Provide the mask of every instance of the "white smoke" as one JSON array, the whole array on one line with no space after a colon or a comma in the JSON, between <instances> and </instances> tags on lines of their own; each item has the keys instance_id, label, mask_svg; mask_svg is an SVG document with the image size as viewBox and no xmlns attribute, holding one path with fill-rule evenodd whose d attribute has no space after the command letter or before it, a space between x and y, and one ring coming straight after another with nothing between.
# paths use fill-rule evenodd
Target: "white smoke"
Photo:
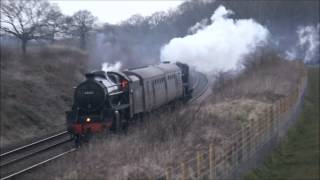
<instances>
[{"instance_id":1,"label":"white smoke","mask_svg":"<svg viewBox=\"0 0 320 180\"><path fill-rule=\"evenodd\" d=\"M102 64L102 70L107 72L110 71L119 71L122 66L121 62L116 62L115 64L111 64L106 62Z\"/></svg>"},{"instance_id":2,"label":"white smoke","mask_svg":"<svg viewBox=\"0 0 320 180\"><path fill-rule=\"evenodd\" d=\"M208 25L208 21L209 21L208 19L204 19L202 20L199 22L198 22L193 26L188 29L188 32L191 34L193 34L197 32L198 30L203 29Z\"/></svg>"},{"instance_id":3,"label":"white smoke","mask_svg":"<svg viewBox=\"0 0 320 180\"><path fill-rule=\"evenodd\" d=\"M236 68L243 56L254 51L258 45L266 44L269 32L266 28L251 19L244 19L234 20L227 17L233 13L231 10L227 10L224 6L219 6L211 17L212 23L204 27L202 26L205 21L200 22L201 26L197 25L192 29L196 29L195 34L190 35L180 38L174 38L166 45L161 50L161 61L177 61L184 62L190 65L195 66L197 70L205 72L218 71L222 70L224 71L236 69Z\"/></svg>"},{"instance_id":4,"label":"white smoke","mask_svg":"<svg viewBox=\"0 0 320 180\"><path fill-rule=\"evenodd\" d=\"M297 44L288 51L286 53L288 59L293 59L302 58L305 62L309 62L313 60L319 56L319 34L320 24L316 25L318 26L301 26L297 28L298 41Z\"/></svg>"}]
</instances>

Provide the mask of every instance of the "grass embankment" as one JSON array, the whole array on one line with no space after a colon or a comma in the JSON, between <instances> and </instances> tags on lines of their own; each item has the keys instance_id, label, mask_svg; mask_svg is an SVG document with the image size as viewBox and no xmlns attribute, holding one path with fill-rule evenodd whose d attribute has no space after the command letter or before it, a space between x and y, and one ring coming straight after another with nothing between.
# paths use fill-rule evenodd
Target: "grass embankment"
<instances>
[{"instance_id":1,"label":"grass embankment","mask_svg":"<svg viewBox=\"0 0 320 180\"><path fill-rule=\"evenodd\" d=\"M288 132L288 136L268 159L261 168L254 170L244 178L250 180L266 179L270 180L283 179L289 179L287 180L297 179L301 180L306 179L319 179L319 166L320 162L319 157L319 95L319 67L313 67L308 69L308 73L309 85L303 106L302 112L296 125Z\"/></svg>"},{"instance_id":2,"label":"grass embankment","mask_svg":"<svg viewBox=\"0 0 320 180\"><path fill-rule=\"evenodd\" d=\"M38 171L31 172L25 179L46 179L49 177L53 179L110 179L114 180L133 179L147 179L153 177L157 177L165 174L166 167L178 167L180 162L186 162L192 158L194 158L197 151L204 152L208 150L208 145L213 144L216 152L223 152L223 146L234 141L231 135L241 129L241 123L249 119L254 121L258 119L263 111L264 107L268 106L275 99L285 95L298 85L299 80L304 70L300 63L284 60L277 56L268 54L262 54L257 60L247 63L247 70L238 76L228 76L224 76L217 87L213 88L214 95L200 105L195 104L188 106L178 106L173 110L172 108L157 111L144 118L144 123L137 124L136 126L130 126L128 136L121 136L113 135L94 139L71 155L57 161ZM172 172L172 177L175 177L179 172Z\"/></svg>"},{"instance_id":3,"label":"grass embankment","mask_svg":"<svg viewBox=\"0 0 320 180\"><path fill-rule=\"evenodd\" d=\"M65 127L65 112L71 105L73 91L72 87L78 83L83 77L81 73L85 71L88 57L85 53L77 49L60 46L46 46L44 47L30 47L27 54L25 56L15 49L1 47L1 111L0 144L1 148L22 142L32 138L42 136Z\"/></svg>"}]
</instances>

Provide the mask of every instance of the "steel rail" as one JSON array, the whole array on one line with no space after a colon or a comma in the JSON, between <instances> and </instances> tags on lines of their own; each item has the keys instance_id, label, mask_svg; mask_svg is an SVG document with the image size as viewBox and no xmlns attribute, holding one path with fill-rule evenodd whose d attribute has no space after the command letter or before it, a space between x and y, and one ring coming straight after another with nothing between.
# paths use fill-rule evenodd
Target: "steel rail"
<instances>
[{"instance_id":1,"label":"steel rail","mask_svg":"<svg viewBox=\"0 0 320 180\"><path fill-rule=\"evenodd\" d=\"M56 143L52 145L38 150L27 154L21 157L19 157L17 158L4 163L5 164L1 164L0 167L1 168L5 166L8 166L10 164L15 163L19 161L23 161L22 160L30 157L42 152L44 152L55 147L71 141L72 141L72 139L68 139L66 140L65 140L61 142Z\"/></svg>"},{"instance_id":2,"label":"steel rail","mask_svg":"<svg viewBox=\"0 0 320 180\"><path fill-rule=\"evenodd\" d=\"M0 154L0 158L2 159L3 157L23 150L39 144L44 142L55 138L66 134L69 132L66 131L62 131L64 132L61 132L52 136L45 138L29 144L25 145L15 149L9 151L2 154Z\"/></svg>"},{"instance_id":3,"label":"steel rail","mask_svg":"<svg viewBox=\"0 0 320 180\"><path fill-rule=\"evenodd\" d=\"M193 91L198 85L199 81L199 76L200 75L196 76L196 81L195 82L197 83L193 83L193 88L192 86ZM194 80L194 79L193 78L193 80Z\"/></svg>"},{"instance_id":4,"label":"steel rail","mask_svg":"<svg viewBox=\"0 0 320 180\"><path fill-rule=\"evenodd\" d=\"M43 161L28 167L24 169L9 175L0 179L1 180L5 180L13 177L28 171L44 164L56 159L65 155L76 150L76 148L73 148L69 150L55 156Z\"/></svg>"},{"instance_id":5,"label":"steel rail","mask_svg":"<svg viewBox=\"0 0 320 180\"><path fill-rule=\"evenodd\" d=\"M209 82L206 76L207 75L205 75L201 73L199 73L198 76L202 76L205 81L205 83L204 81L205 85L200 92L201 93L199 93L191 99L190 98L189 102L193 102L194 101L203 95L207 90L209 86ZM200 80L200 78L198 78L198 80L199 82ZM198 82L198 86L200 83Z\"/></svg>"},{"instance_id":6,"label":"steel rail","mask_svg":"<svg viewBox=\"0 0 320 180\"><path fill-rule=\"evenodd\" d=\"M14 149L4 153L0 155L1 162L0 167L3 171L6 168L10 168L14 167L15 164L26 161L27 162L26 160L31 159L51 150L53 150L57 147L67 143L71 141L72 139L65 136L69 133L66 131L62 131L64 132L61 132L51 136L31 143ZM26 168L22 167L20 167L25 169L19 171L19 167L14 168L18 170L12 171L16 173L13 173L9 175L5 173L0 176L6 176L4 177L0 177L1 179L6 179L11 178L28 170L32 169L52 160L54 158L50 158L34 165L30 166ZM7 172L10 173L12 172Z\"/></svg>"}]
</instances>

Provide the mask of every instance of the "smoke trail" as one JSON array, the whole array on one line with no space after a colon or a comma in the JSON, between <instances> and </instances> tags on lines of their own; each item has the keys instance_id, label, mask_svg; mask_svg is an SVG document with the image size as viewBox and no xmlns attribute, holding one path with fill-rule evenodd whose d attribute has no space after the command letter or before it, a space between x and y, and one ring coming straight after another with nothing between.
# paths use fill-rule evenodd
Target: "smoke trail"
<instances>
[{"instance_id":1,"label":"smoke trail","mask_svg":"<svg viewBox=\"0 0 320 180\"><path fill-rule=\"evenodd\" d=\"M166 45L161 50L161 61L180 61L196 67L197 70L207 72L222 70L224 71L236 69L239 62L243 56L254 51L258 45L266 44L269 33L267 29L253 20L251 19L244 19L234 20L227 17L234 13L230 10L228 10L223 6L221 6L216 9L211 18L211 24L206 25L204 20L190 29L190 30L196 33L180 38L174 38Z\"/></svg>"},{"instance_id":2,"label":"smoke trail","mask_svg":"<svg viewBox=\"0 0 320 180\"><path fill-rule=\"evenodd\" d=\"M292 60L295 59L301 58L306 62L317 61L319 57L319 43L320 45L319 38L319 34L320 24L316 25L318 26L301 26L297 28L297 32L298 40L297 44L288 51L286 53L287 58Z\"/></svg>"},{"instance_id":3,"label":"smoke trail","mask_svg":"<svg viewBox=\"0 0 320 180\"><path fill-rule=\"evenodd\" d=\"M115 64L111 64L106 62L102 64L102 70L107 72L110 71L119 71L122 65L121 62L116 62Z\"/></svg>"}]
</instances>

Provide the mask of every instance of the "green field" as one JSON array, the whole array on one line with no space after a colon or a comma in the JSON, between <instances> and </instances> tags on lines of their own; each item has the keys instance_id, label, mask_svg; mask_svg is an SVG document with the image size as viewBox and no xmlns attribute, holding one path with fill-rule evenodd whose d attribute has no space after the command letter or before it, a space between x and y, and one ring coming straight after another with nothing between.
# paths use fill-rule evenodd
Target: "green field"
<instances>
[{"instance_id":1,"label":"green field","mask_svg":"<svg viewBox=\"0 0 320 180\"><path fill-rule=\"evenodd\" d=\"M257 179L275 180L279 179L284 180L291 180L295 179L299 180L310 179L320 179L319 174L320 173L319 168L320 161L319 152L319 110L319 66L315 67L308 67L308 73L309 85L303 106L302 112L295 126L289 130L288 135L276 150L272 154L261 167L252 171L244 177L247 180L259 180Z\"/></svg>"}]
</instances>

